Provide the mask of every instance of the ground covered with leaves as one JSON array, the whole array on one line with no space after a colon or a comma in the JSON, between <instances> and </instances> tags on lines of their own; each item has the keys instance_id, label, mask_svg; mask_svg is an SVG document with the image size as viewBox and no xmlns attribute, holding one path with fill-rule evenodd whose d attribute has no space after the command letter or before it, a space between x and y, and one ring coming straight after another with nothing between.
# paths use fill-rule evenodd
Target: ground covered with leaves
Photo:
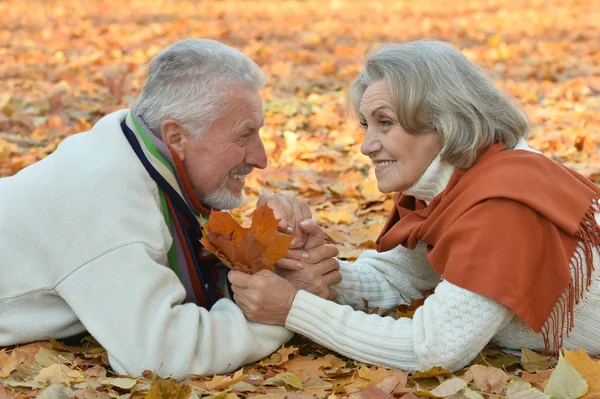
<instances>
[{"instance_id":1,"label":"ground covered with leaves","mask_svg":"<svg viewBox=\"0 0 600 399\"><path fill-rule=\"evenodd\" d=\"M342 255L350 260L373 245L391 205L391 197L379 193L368 161L360 154L361 132L346 121L345 91L367 50L380 42L433 38L450 41L481 66L525 108L532 125L529 144L596 181L600 181L600 23L600 7L595 0L450 1L432 0L413 2L300 1L294 2L205 2L86 0L80 2L0 1L0 177L9 176L52 152L64 137L87 129L106 113L132 105L146 77L148 60L174 41L190 37L214 38L241 49L258 63L267 75L267 86L263 92L266 126L262 132L270 162L269 169L253 173L248 181L247 200L235 215L244 221L252 211L258 194L277 192L306 198L316 219L324 226L329 240L338 244ZM438 369L421 375L355 363L299 338L271 357L228 376L189 378L182 382L158 379L150 372L138 379L112 375L105 352L91 338L70 346L52 341L0 351L0 398L43 396L49 398L162 397L261 398L390 397L537 398L550 397L600 397L600 364L583 353L567 351L557 364L526 350L516 356L488 347L469 368L453 374ZM410 309L401 309L399 315L410 315Z\"/></svg>"}]
</instances>

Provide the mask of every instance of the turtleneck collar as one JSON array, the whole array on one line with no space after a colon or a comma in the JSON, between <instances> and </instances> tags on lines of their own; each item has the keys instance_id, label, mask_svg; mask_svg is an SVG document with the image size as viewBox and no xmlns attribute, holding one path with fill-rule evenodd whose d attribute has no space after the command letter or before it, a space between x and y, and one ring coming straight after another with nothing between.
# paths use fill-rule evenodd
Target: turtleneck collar
<instances>
[{"instance_id":1,"label":"turtleneck collar","mask_svg":"<svg viewBox=\"0 0 600 399\"><path fill-rule=\"evenodd\" d=\"M431 200L445 189L456 167L441 161L439 153L418 180L413 185L403 192L403 194L425 201L428 205Z\"/></svg>"}]
</instances>

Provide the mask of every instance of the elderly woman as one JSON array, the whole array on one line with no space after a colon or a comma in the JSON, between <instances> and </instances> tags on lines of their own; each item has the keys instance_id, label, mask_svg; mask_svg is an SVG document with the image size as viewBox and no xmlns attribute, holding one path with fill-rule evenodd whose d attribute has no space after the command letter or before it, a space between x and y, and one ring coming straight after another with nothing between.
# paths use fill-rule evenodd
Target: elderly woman
<instances>
[{"instance_id":1,"label":"elderly woman","mask_svg":"<svg viewBox=\"0 0 600 399\"><path fill-rule=\"evenodd\" d=\"M340 262L343 281L333 287L338 293L337 304L296 288L271 272L249 277L229 272L237 302L250 320L282 325L346 356L362 361L402 369L428 369L437 365L453 371L466 366L489 341L508 349L526 347L555 354L562 346L600 355L600 284L597 247L600 242L597 201L600 190L583 177L549 159L524 144L529 125L523 111L489 79L485 73L449 44L433 41L386 45L368 55L364 68L349 90L349 102L365 132L361 151L372 159L380 191L398 193L395 205L377 241L377 251L365 251L355 263ZM420 296L432 288L436 289L410 319L364 314L363 297L383 314ZM318 231L313 220L305 222L311 230ZM279 289L258 290L277 284ZM304 254L316 257L306 246Z\"/></svg>"}]
</instances>

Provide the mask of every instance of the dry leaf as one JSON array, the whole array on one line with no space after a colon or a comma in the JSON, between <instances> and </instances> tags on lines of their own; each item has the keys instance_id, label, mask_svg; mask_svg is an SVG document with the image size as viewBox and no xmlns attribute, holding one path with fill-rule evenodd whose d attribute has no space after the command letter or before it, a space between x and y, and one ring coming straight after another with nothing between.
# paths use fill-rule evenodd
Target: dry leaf
<instances>
[{"instance_id":1,"label":"dry leaf","mask_svg":"<svg viewBox=\"0 0 600 399\"><path fill-rule=\"evenodd\" d=\"M244 380L245 376L242 369L235 372L233 376L222 376L220 375L214 376L212 380L206 382L207 389L212 391L217 390L222 390L234 384Z\"/></svg>"},{"instance_id":2,"label":"dry leaf","mask_svg":"<svg viewBox=\"0 0 600 399\"><path fill-rule=\"evenodd\" d=\"M293 237L279 234L277 231L278 221L274 216L273 211L266 204L255 210L250 228L243 228L226 212L211 211L210 221L204 225L204 236L200 241L207 250L214 253L223 263L232 269L252 274L264 269L274 270L274 263L285 256Z\"/></svg>"},{"instance_id":3,"label":"dry leaf","mask_svg":"<svg viewBox=\"0 0 600 399\"><path fill-rule=\"evenodd\" d=\"M555 366L556 364L556 360L552 358L547 357L537 354L537 353L526 348L522 348L521 363L524 369L529 372L535 372L542 371Z\"/></svg>"},{"instance_id":4,"label":"dry leaf","mask_svg":"<svg viewBox=\"0 0 600 399\"><path fill-rule=\"evenodd\" d=\"M138 381L137 379L121 378L107 378L100 381L99 382L100 384L107 385L123 389L130 389L134 387Z\"/></svg>"},{"instance_id":5,"label":"dry leaf","mask_svg":"<svg viewBox=\"0 0 600 399\"><path fill-rule=\"evenodd\" d=\"M522 379L517 378L513 378L509 383L507 388L506 395L506 399L550 399L550 395L545 394L539 390L532 387L530 383Z\"/></svg>"},{"instance_id":6,"label":"dry leaf","mask_svg":"<svg viewBox=\"0 0 600 399\"><path fill-rule=\"evenodd\" d=\"M39 374L33 379L36 381L45 384L50 384L65 383L70 384L74 382L82 381L84 377L83 373L77 370L74 370L63 364L54 364L40 370Z\"/></svg>"},{"instance_id":7,"label":"dry leaf","mask_svg":"<svg viewBox=\"0 0 600 399\"><path fill-rule=\"evenodd\" d=\"M451 372L445 369L436 366L424 372L418 371L412 376L412 379L422 379L441 376L444 377L452 377L453 375Z\"/></svg>"},{"instance_id":8,"label":"dry leaf","mask_svg":"<svg viewBox=\"0 0 600 399\"><path fill-rule=\"evenodd\" d=\"M292 347L282 347L268 358L264 359L258 364L265 367L272 366L277 366L281 365L289 360L290 355L298 352L298 348Z\"/></svg>"},{"instance_id":9,"label":"dry leaf","mask_svg":"<svg viewBox=\"0 0 600 399\"><path fill-rule=\"evenodd\" d=\"M579 372L567 362L560 352L558 362L548 381L544 393L562 399L575 399L580 397L587 393L588 389L588 384Z\"/></svg>"},{"instance_id":10,"label":"dry leaf","mask_svg":"<svg viewBox=\"0 0 600 399\"><path fill-rule=\"evenodd\" d=\"M38 398L49 399L72 399L74 394L72 389L64 385L65 384L56 383L44 389Z\"/></svg>"},{"instance_id":11,"label":"dry leaf","mask_svg":"<svg viewBox=\"0 0 600 399\"><path fill-rule=\"evenodd\" d=\"M388 393L387 393L380 389L377 385L373 384L371 384L361 391L360 392L360 398L363 399L393 399L393 396Z\"/></svg>"},{"instance_id":12,"label":"dry leaf","mask_svg":"<svg viewBox=\"0 0 600 399\"><path fill-rule=\"evenodd\" d=\"M16 355L16 351L13 351L9 354L6 353L6 349L2 349L0 352L0 378L4 378L9 376L16 368L16 367L19 362Z\"/></svg>"},{"instance_id":13,"label":"dry leaf","mask_svg":"<svg viewBox=\"0 0 600 399\"><path fill-rule=\"evenodd\" d=\"M456 377L445 381L437 387L429 392L436 397L444 397L448 396L453 395L461 391L467 386L467 382L465 380Z\"/></svg>"},{"instance_id":14,"label":"dry leaf","mask_svg":"<svg viewBox=\"0 0 600 399\"><path fill-rule=\"evenodd\" d=\"M190 386L176 381L172 379L164 379L156 377L155 378L148 393L145 397L145 399L188 399L191 392L191 388Z\"/></svg>"},{"instance_id":15,"label":"dry leaf","mask_svg":"<svg viewBox=\"0 0 600 399\"><path fill-rule=\"evenodd\" d=\"M275 376L264 381L263 385L268 385L282 387L299 389L303 389L303 385L296 374L290 373L280 373Z\"/></svg>"},{"instance_id":16,"label":"dry leaf","mask_svg":"<svg viewBox=\"0 0 600 399\"><path fill-rule=\"evenodd\" d=\"M506 388L509 377L504 371L495 368L479 365L472 365L470 368L474 381L475 386L479 391L497 394L502 393Z\"/></svg>"},{"instance_id":17,"label":"dry leaf","mask_svg":"<svg viewBox=\"0 0 600 399\"><path fill-rule=\"evenodd\" d=\"M586 381L588 385L588 392L580 399L587 399L600 398L600 362L592 360L587 353L585 353L582 349L578 352L567 350L564 351L564 359L574 368L579 372Z\"/></svg>"}]
</instances>

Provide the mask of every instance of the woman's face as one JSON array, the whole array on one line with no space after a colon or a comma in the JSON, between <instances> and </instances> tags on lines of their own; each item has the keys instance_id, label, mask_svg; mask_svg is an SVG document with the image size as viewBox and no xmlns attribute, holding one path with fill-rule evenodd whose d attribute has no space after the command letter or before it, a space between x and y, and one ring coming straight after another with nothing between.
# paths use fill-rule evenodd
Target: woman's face
<instances>
[{"instance_id":1,"label":"woman's face","mask_svg":"<svg viewBox=\"0 0 600 399\"><path fill-rule=\"evenodd\" d=\"M362 97L359 110L361 123L366 132L365 138L360 151L373 161L379 190L384 193L391 192L402 192L412 186L420 177L440 151L441 147L441 140L438 134L433 131L419 135L412 134L406 131L400 126L396 114L396 105L393 100L390 88L386 81L380 80L368 86Z\"/></svg>"}]
</instances>

